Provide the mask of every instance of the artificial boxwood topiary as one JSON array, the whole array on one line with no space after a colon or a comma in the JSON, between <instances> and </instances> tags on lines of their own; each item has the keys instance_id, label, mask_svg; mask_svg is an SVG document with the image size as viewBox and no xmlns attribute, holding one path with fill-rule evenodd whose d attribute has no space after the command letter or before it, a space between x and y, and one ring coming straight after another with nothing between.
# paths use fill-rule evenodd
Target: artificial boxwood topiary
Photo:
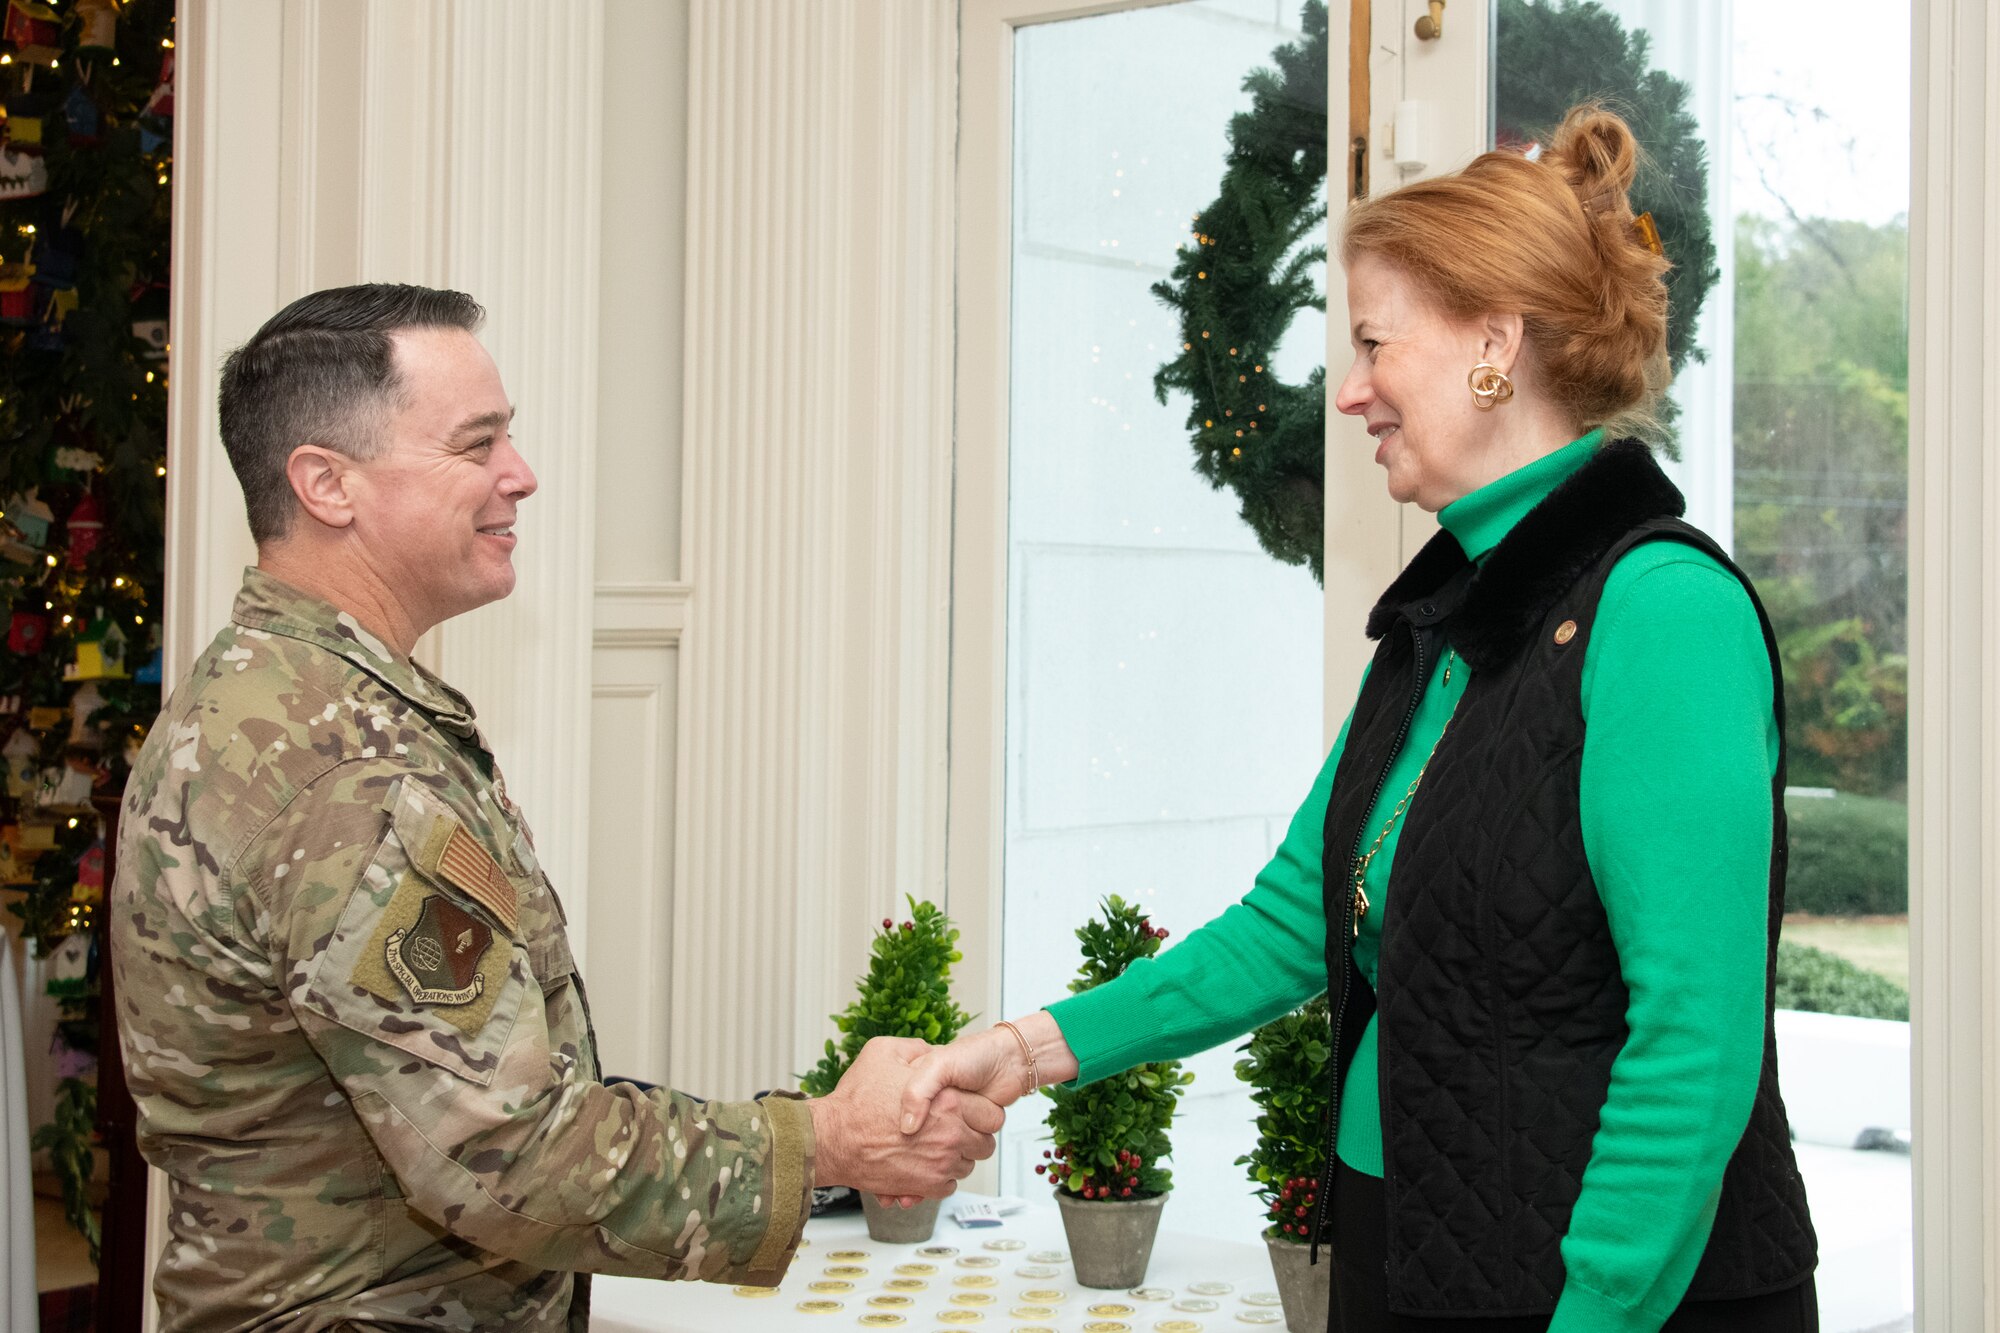
<instances>
[{"instance_id":1,"label":"artificial boxwood topiary","mask_svg":"<svg viewBox=\"0 0 2000 1333\"><path fill-rule=\"evenodd\" d=\"M1234 1066L1236 1075L1252 1087L1252 1100L1259 1106L1257 1142L1251 1153L1236 1160L1237 1165L1246 1166L1269 1218L1266 1237L1305 1244L1310 1238L1319 1182L1326 1163L1325 1131L1331 1092L1332 1044L1330 1010L1324 993L1301 1008L1261 1026L1241 1049L1248 1054Z\"/></svg>"},{"instance_id":2,"label":"artificial boxwood topiary","mask_svg":"<svg viewBox=\"0 0 2000 1333\"><path fill-rule=\"evenodd\" d=\"M1171 1188L1171 1173L1158 1164L1171 1152L1167 1131L1178 1100L1193 1074L1183 1071L1177 1060L1148 1063L1080 1087L1057 1085L1043 1090L1053 1103L1046 1120L1055 1144L1035 1170L1050 1177L1057 1188L1090 1200L1150 1198ZM1103 901L1103 919L1091 919L1076 931L1085 961L1069 990L1077 994L1121 975L1131 963L1156 953L1169 932L1154 926L1138 906L1113 895Z\"/></svg>"},{"instance_id":3,"label":"artificial boxwood topiary","mask_svg":"<svg viewBox=\"0 0 2000 1333\"><path fill-rule=\"evenodd\" d=\"M821 1061L800 1079L801 1090L814 1097L830 1094L867 1041L879 1036L918 1038L938 1045L954 1039L970 1019L949 992L950 968L963 957L955 946L960 934L939 907L907 897L912 916L899 924L885 917L872 945L870 967L857 986L858 997L832 1020L843 1036L838 1044L828 1039Z\"/></svg>"}]
</instances>

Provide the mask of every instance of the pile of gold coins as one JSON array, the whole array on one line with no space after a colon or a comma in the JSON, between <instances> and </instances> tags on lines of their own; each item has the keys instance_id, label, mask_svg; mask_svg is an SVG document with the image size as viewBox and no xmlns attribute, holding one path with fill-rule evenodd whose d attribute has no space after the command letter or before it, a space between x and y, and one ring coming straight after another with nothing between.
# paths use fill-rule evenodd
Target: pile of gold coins
<instances>
[{"instance_id":1,"label":"pile of gold coins","mask_svg":"<svg viewBox=\"0 0 2000 1333\"><path fill-rule=\"evenodd\" d=\"M1275 1291L1237 1295L1230 1282L1195 1282L1181 1289L1144 1285L1122 1294L1099 1292L1074 1293L1062 1284L1069 1256L1060 1249L1024 1253L1026 1241L996 1237L969 1254L947 1244L921 1245L907 1261L890 1262L861 1247L831 1250L815 1265L805 1241L783 1288L735 1287L736 1296L746 1299L782 1299L803 1289L793 1308L806 1315L855 1317L862 1328L961 1328L982 1325L1012 1333L1052 1333L1079 1328L1085 1333L1205 1333L1240 1325L1283 1327L1284 1317ZM999 1270L1015 1265L1005 1278Z\"/></svg>"}]
</instances>

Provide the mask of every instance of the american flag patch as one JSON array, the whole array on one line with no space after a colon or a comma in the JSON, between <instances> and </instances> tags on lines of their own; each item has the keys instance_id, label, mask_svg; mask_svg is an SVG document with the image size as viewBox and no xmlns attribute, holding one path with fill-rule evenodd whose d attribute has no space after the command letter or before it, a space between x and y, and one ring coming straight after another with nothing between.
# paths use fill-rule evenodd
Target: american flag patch
<instances>
[{"instance_id":1,"label":"american flag patch","mask_svg":"<svg viewBox=\"0 0 2000 1333\"><path fill-rule=\"evenodd\" d=\"M450 825L450 833L438 855L434 870L438 876L465 893L492 913L510 932L517 926L517 900L513 886L490 855L463 826L453 821Z\"/></svg>"}]
</instances>

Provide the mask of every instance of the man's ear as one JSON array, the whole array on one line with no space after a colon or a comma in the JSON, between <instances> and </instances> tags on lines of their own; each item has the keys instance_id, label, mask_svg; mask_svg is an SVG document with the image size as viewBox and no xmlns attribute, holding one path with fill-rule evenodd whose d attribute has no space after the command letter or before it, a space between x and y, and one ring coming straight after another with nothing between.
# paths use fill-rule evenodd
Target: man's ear
<instances>
[{"instance_id":1,"label":"man's ear","mask_svg":"<svg viewBox=\"0 0 2000 1333\"><path fill-rule=\"evenodd\" d=\"M286 476L297 501L307 516L326 527L345 528L353 523L355 515L349 485L352 460L337 451L318 445L301 445L293 450L286 462Z\"/></svg>"},{"instance_id":2,"label":"man's ear","mask_svg":"<svg viewBox=\"0 0 2000 1333\"><path fill-rule=\"evenodd\" d=\"M1479 329L1482 337L1481 358L1505 373L1512 374L1520 359L1525 338L1524 321L1518 313L1490 314L1480 318Z\"/></svg>"}]
</instances>

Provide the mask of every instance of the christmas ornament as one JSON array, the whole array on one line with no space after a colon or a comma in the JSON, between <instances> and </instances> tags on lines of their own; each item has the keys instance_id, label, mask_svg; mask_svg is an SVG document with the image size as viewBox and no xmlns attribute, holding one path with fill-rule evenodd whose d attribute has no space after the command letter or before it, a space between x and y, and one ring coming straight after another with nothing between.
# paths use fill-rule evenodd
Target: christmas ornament
<instances>
[{"instance_id":1,"label":"christmas ornament","mask_svg":"<svg viewBox=\"0 0 2000 1333\"><path fill-rule=\"evenodd\" d=\"M106 701L100 686L94 681L83 684L72 696L70 701L71 725L69 740L70 744L95 747L97 738L95 730L91 725L91 717L105 706Z\"/></svg>"},{"instance_id":2,"label":"christmas ornament","mask_svg":"<svg viewBox=\"0 0 2000 1333\"><path fill-rule=\"evenodd\" d=\"M4 511L5 517L25 543L38 550L46 546L54 515L49 506L38 498L37 491L31 489L7 502Z\"/></svg>"},{"instance_id":3,"label":"christmas ornament","mask_svg":"<svg viewBox=\"0 0 2000 1333\"><path fill-rule=\"evenodd\" d=\"M7 795L17 801L31 795L37 785L39 745L32 733L26 728L19 728L9 739L4 748L0 748L0 762L4 762Z\"/></svg>"},{"instance_id":4,"label":"christmas ornament","mask_svg":"<svg viewBox=\"0 0 2000 1333\"><path fill-rule=\"evenodd\" d=\"M93 494L86 492L72 510L67 523L69 561L72 567L81 568L101 543L104 526L101 515L101 507Z\"/></svg>"},{"instance_id":5,"label":"christmas ornament","mask_svg":"<svg viewBox=\"0 0 2000 1333\"><path fill-rule=\"evenodd\" d=\"M55 456L56 466L66 470L85 473L94 472L102 465L102 457L93 451L73 446L57 450Z\"/></svg>"},{"instance_id":6,"label":"christmas ornament","mask_svg":"<svg viewBox=\"0 0 2000 1333\"><path fill-rule=\"evenodd\" d=\"M31 731L44 732L52 730L63 723L65 716L64 710L55 707L37 706L29 709L27 726Z\"/></svg>"},{"instance_id":7,"label":"christmas ornament","mask_svg":"<svg viewBox=\"0 0 2000 1333\"><path fill-rule=\"evenodd\" d=\"M48 617L45 611L24 606L16 606L11 613L8 635L8 647L11 652L24 656L39 653L46 642L48 630Z\"/></svg>"},{"instance_id":8,"label":"christmas ornament","mask_svg":"<svg viewBox=\"0 0 2000 1333\"><path fill-rule=\"evenodd\" d=\"M77 872L77 878L72 897L87 902L102 902L104 886L105 845L101 835L79 861Z\"/></svg>"},{"instance_id":9,"label":"christmas ornament","mask_svg":"<svg viewBox=\"0 0 2000 1333\"><path fill-rule=\"evenodd\" d=\"M88 807L91 796L102 774L88 753L73 748L66 751L62 769L54 770L55 780L52 786L47 786L38 794L37 803L45 809L75 809Z\"/></svg>"},{"instance_id":10,"label":"christmas ornament","mask_svg":"<svg viewBox=\"0 0 2000 1333\"><path fill-rule=\"evenodd\" d=\"M79 303L79 296L75 288L63 288L52 291L44 317L48 324L53 328L60 329L69 314L77 308Z\"/></svg>"},{"instance_id":11,"label":"christmas ornament","mask_svg":"<svg viewBox=\"0 0 2000 1333\"><path fill-rule=\"evenodd\" d=\"M25 63L45 66L53 65L59 57L60 18L52 7L37 0L10 0L1 36L13 45L15 58Z\"/></svg>"},{"instance_id":12,"label":"christmas ornament","mask_svg":"<svg viewBox=\"0 0 2000 1333\"><path fill-rule=\"evenodd\" d=\"M63 104L63 112L66 123L69 142L72 146L95 146L101 142L101 115L95 103L82 85L78 84L72 87Z\"/></svg>"},{"instance_id":13,"label":"christmas ornament","mask_svg":"<svg viewBox=\"0 0 2000 1333\"><path fill-rule=\"evenodd\" d=\"M158 685L162 683L163 673L163 651L156 648L149 660L134 673L133 679L136 684Z\"/></svg>"},{"instance_id":14,"label":"christmas ornament","mask_svg":"<svg viewBox=\"0 0 2000 1333\"><path fill-rule=\"evenodd\" d=\"M154 90L141 111L142 116L170 118L174 110L174 74L175 52L170 46L164 53L160 72Z\"/></svg>"},{"instance_id":15,"label":"christmas ornament","mask_svg":"<svg viewBox=\"0 0 2000 1333\"><path fill-rule=\"evenodd\" d=\"M0 263L0 324L18 326L28 324L33 320L36 295L32 288L33 266L25 262Z\"/></svg>"},{"instance_id":16,"label":"christmas ornament","mask_svg":"<svg viewBox=\"0 0 2000 1333\"><path fill-rule=\"evenodd\" d=\"M47 168L41 156L28 153L10 145L0 149L0 201L30 199L44 194L49 186Z\"/></svg>"},{"instance_id":17,"label":"christmas ornament","mask_svg":"<svg viewBox=\"0 0 2000 1333\"><path fill-rule=\"evenodd\" d=\"M117 41L116 37L119 6L116 0L76 0L75 10L81 22L77 48L80 55L85 52L115 54Z\"/></svg>"},{"instance_id":18,"label":"christmas ornament","mask_svg":"<svg viewBox=\"0 0 2000 1333\"><path fill-rule=\"evenodd\" d=\"M0 825L0 886L17 887L34 883L32 868L33 855L23 852L20 847L20 827L16 824Z\"/></svg>"},{"instance_id":19,"label":"christmas ornament","mask_svg":"<svg viewBox=\"0 0 2000 1333\"><path fill-rule=\"evenodd\" d=\"M66 680L127 679L129 675L125 668L126 636L117 623L99 616L75 641L75 664L63 674Z\"/></svg>"}]
</instances>

